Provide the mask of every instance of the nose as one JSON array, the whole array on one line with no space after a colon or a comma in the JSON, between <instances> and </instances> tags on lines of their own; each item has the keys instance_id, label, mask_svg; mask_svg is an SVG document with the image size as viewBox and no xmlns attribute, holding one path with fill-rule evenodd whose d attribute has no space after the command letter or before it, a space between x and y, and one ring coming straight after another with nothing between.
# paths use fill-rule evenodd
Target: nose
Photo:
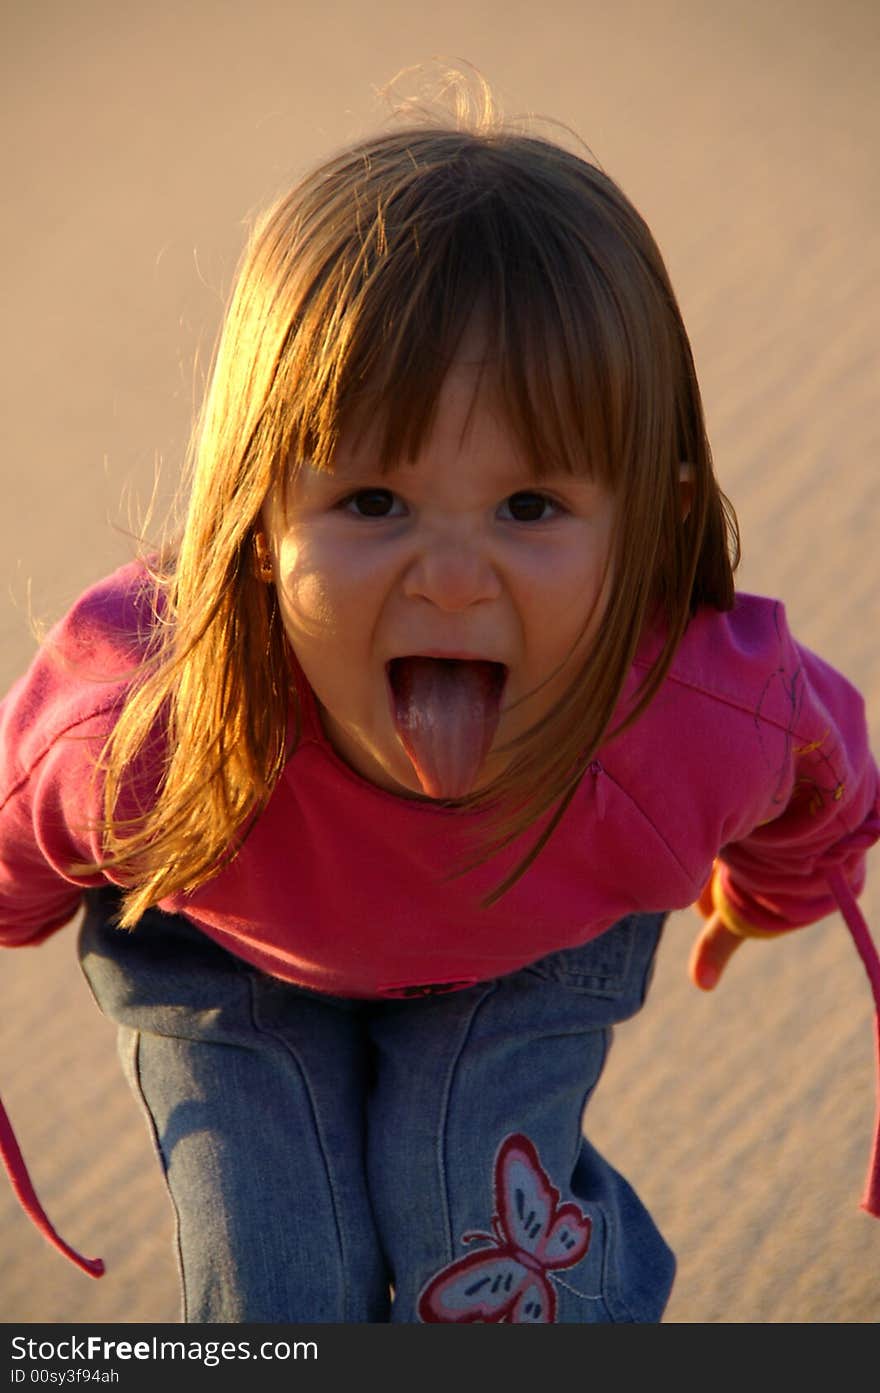
<instances>
[{"instance_id":1,"label":"nose","mask_svg":"<svg viewBox=\"0 0 880 1393\"><path fill-rule=\"evenodd\" d=\"M495 567L480 540L459 535L436 536L425 540L404 576L404 592L408 598L427 600L438 608L450 612L464 610L472 605L498 598L501 592L501 583Z\"/></svg>"}]
</instances>

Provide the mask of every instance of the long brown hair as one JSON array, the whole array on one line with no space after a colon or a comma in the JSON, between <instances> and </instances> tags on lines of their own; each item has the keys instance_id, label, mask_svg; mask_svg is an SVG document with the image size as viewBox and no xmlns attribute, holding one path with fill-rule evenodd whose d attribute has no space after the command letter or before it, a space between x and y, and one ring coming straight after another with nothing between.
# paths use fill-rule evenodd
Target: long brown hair
<instances>
[{"instance_id":1,"label":"long brown hair","mask_svg":"<svg viewBox=\"0 0 880 1393\"><path fill-rule=\"evenodd\" d=\"M178 548L155 572L164 610L153 647L105 750L105 860L129 886L121 922L132 926L147 907L174 892L192 890L216 873L266 804L297 734L295 695L274 591L256 576L251 551L262 505L300 460L331 470L340 431L365 417L381 423L387 463L415 454L430 430L443 379L476 303L483 309L488 336L487 363L513 427L536 467L588 471L611 487L617 502L610 599L589 654L554 711L518 741L503 776L463 804L491 811L483 859L554 809L533 849L495 894L501 894L534 858L558 819L608 729L645 625L660 620L665 641L624 724L636 719L663 680L689 617L699 604L730 608L738 546L735 519L715 481L690 346L660 253L645 223L613 181L595 165L547 139L488 122L477 130L425 125L376 135L323 164L271 208L253 232L237 276L194 446L195 463L188 515ZM165 731L165 760L158 797L131 818L118 812L127 777L158 725ZM679 476L684 463L691 475L690 508L683 517Z\"/></svg>"}]
</instances>

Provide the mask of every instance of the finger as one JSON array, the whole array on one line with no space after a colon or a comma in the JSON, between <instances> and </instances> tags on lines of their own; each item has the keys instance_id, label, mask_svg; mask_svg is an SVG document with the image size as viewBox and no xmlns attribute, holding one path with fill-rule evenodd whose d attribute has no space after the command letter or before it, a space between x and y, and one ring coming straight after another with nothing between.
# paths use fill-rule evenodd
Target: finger
<instances>
[{"instance_id":1,"label":"finger","mask_svg":"<svg viewBox=\"0 0 880 1393\"><path fill-rule=\"evenodd\" d=\"M714 914L707 921L692 950L689 966L691 981L702 990L712 990L718 983L730 959L744 940L730 931L718 914Z\"/></svg>"}]
</instances>

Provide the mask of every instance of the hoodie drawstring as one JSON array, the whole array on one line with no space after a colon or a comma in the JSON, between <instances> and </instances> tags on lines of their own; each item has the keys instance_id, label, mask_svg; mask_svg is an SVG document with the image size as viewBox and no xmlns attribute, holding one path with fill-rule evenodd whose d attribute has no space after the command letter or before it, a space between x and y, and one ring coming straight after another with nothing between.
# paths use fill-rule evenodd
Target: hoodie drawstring
<instances>
[{"instance_id":1,"label":"hoodie drawstring","mask_svg":"<svg viewBox=\"0 0 880 1393\"><path fill-rule=\"evenodd\" d=\"M876 1114L872 1150L861 1207L875 1217L880 1218L880 958L872 940L868 926L842 872L836 868L826 871L826 880L850 932L869 979L875 1007L874 1024L876 1059L876 1071L875 1100Z\"/></svg>"},{"instance_id":2,"label":"hoodie drawstring","mask_svg":"<svg viewBox=\"0 0 880 1393\"><path fill-rule=\"evenodd\" d=\"M0 1100L0 1154L17 1198L32 1221L48 1241L78 1267L92 1277L100 1278L106 1269L103 1260L86 1258L79 1254L62 1239L50 1222L37 1197L5 1109Z\"/></svg>"}]
</instances>

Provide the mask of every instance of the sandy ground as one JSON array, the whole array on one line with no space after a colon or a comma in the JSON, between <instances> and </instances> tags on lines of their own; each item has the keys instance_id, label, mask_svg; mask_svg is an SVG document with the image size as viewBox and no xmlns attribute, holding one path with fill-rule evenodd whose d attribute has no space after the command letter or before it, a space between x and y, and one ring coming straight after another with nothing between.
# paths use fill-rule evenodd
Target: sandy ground
<instances>
[{"instance_id":1,"label":"sandy ground","mask_svg":"<svg viewBox=\"0 0 880 1393\"><path fill-rule=\"evenodd\" d=\"M511 111L536 110L575 127L648 218L664 251L691 332L720 479L739 509L745 547L740 586L784 597L795 632L863 688L880 748L877 507L878 63L880 11L866 0L618 3L448 0L434 18L399 0L365 8L350 0L142 5L52 0L37 8L18 0L9 7L2 88L13 139L5 170L6 213L2 223L5 341L0 572L0 690L24 668L33 650L27 613L51 620L88 584L129 555L127 500L144 501L161 462L160 499L173 487L194 401L243 234L243 219L304 167L382 119L372 89L402 67L439 54L458 55L481 67ZM621 1031L589 1117L590 1136L638 1186L680 1257L680 1272L667 1318L674 1322L874 1322L880 1315L880 1225L858 1209L874 1110L870 1003L866 980L840 919L832 919L780 945L748 944L713 997L690 988L684 971L695 922L687 912L671 919L648 1007ZM37 950L4 955L0 983L0 1085L45 1205L67 1238L109 1263L103 1282L81 1276L43 1244L0 1183L0 1317L7 1322L161 1321L179 1318L170 1213L142 1121L117 1068L112 1029L93 1008L76 966L72 931ZM862 906L880 932L880 861Z\"/></svg>"}]
</instances>

